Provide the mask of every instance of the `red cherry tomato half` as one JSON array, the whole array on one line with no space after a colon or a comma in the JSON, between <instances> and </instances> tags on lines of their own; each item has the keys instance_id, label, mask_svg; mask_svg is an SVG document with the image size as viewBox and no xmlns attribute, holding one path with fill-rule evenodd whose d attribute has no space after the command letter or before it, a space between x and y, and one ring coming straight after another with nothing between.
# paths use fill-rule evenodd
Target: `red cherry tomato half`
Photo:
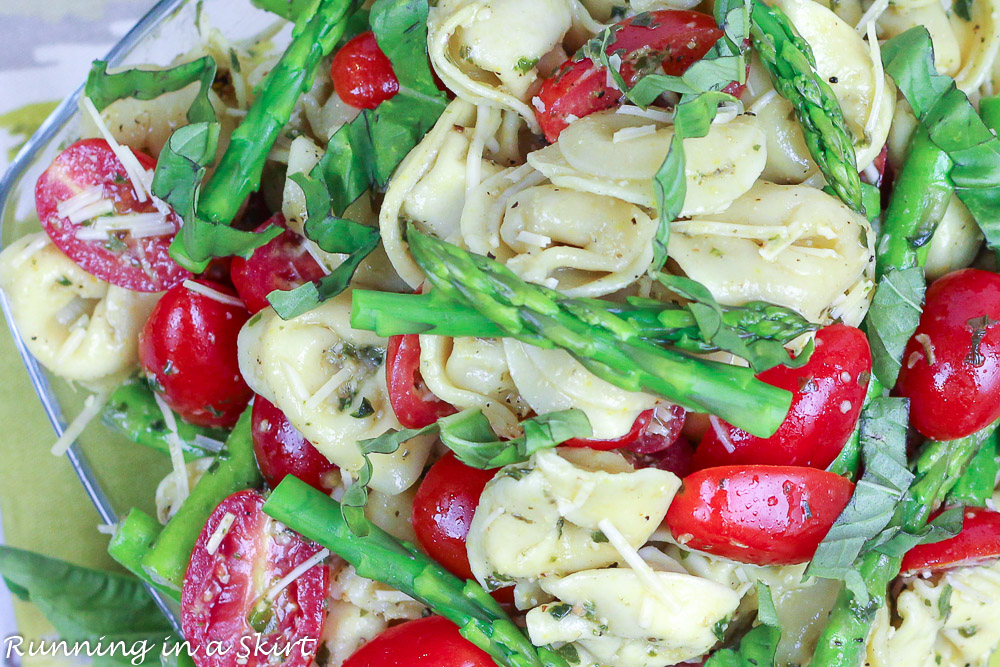
<instances>
[{"instance_id":1,"label":"red cherry tomato half","mask_svg":"<svg viewBox=\"0 0 1000 667\"><path fill-rule=\"evenodd\" d=\"M406 428L424 428L438 419L456 412L455 408L446 402L439 399L424 385L419 371L420 357L419 337L415 334L391 336L388 343L386 363L387 381L390 403L400 424Z\"/></svg>"},{"instance_id":2,"label":"red cherry tomato half","mask_svg":"<svg viewBox=\"0 0 1000 667\"><path fill-rule=\"evenodd\" d=\"M255 313L270 305L265 296L275 290L288 290L321 278L326 274L306 248L305 238L288 229L268 243L256 249L248 259L233 257L231 271L232 281L239 295L251 313ZM260 232L272 225L287 226L282 215L277 214L255 230Z\"/></svg>"},{"instance_id":3,"label":"red cherry tomato half","mask_svg":"<svg viewBox=\"0 0 1000 667\"><path fill-rule=\"evenodd\" d=\"M254 400L252 411L251 434L257 462L268 485L273 488L289 474L326 493L332 492L338 480L330 478L339 469L317 450L289 421L283 412L259 394Z\"/></svg>"},{"instance_id":4,"label":"red cherry tomato half","mask_svg":"<svg viewBox=\"0 0 1000 667\"><path fill-rule=\"evenodd\" d=\"M343 667L496 667L490 656L460 635L457 626L442 617L432 616L406 622L388 629L363 646L343 663Z\"/></svg>"},{"instance_id":5,"label":"red cherry tomato half","mask_svg":"<svg viewBox=\"0 0 1000 667\"><path fill-rule=\"evenodd\" d=\"M345 103L360 109L374 109L382 102L395 96L399 89L398 81L393 71L391 62L378 45L372 30L358 35L346 43L337 53L332 62L330 71L336 92Z\"/></svg>"},{"instance_id":6,"label":"red cherry tomato half","mask_svg":"<svg viewBox=\"0 0 1000 667\"><path fill-rule=\"evenodd\" d=\"M692 460L694 451L693 447L684 436L680 434L670 446L665 449L649 454L639 455L632 458L633 465L637 468L654 468L671 472L682 478L690 474L694 469Z\"/></svg>"},{"instance_id":7,"label":"red cherry tomato half","mask_svg":"<svg viewBox=\"0 0 1000 667\"><path fill-rule=\"evenodd\" d=\"M723 33L710 15L686 10L660 10L643 14L649 21L637 21L637 16L618 23L614 41L607 46L607 54L620 53L622 61L619 71L627 84L633 85L637 79L660 68L668 75L681 75L695 62L703 57ZM553 143L573 118L581 118L594 112L619 106L622 98L621 92L609 84L606 69L596 66L590 58L578 59L567 60L540 88L536 104L536 117L547 139Z\"/></svg>"},{"instance_id":8,"label":"red cherry tomato half","mask_svg":"<svg viewBox=\"0 0 1000 667\"><path fill-rule=\"evenodd\" d=\"M872 368L871 352L865 335L858 329L837 323L817 331L814 351L808 362L796 370L781 365L758 375L766 383L791 391L793 398L787 417L775 434L768 438L754 436L715 418L695 452L694 463L696 469L733 464L761 464L806 466L824 469L834 460L844 446L859 418Z\"/></svg>"},{"instance_id":9,"label":"red cherry tomato half","mask_svg":"<svg viewBox=\"0 0 1000 667\"><path fill-rule=\"evenodd\" d=\"M157 213L151 198L141 203L121 163L105 139L87 139L76 142L61 152L36 183L35 196L37 212L44 229L58 248L88 273L120 287L143 292L163 291L191 277L190 273L175 263L168 253L169 246L181 223L179 217L172 211L166 216L162 232L154 236L136 236L130 231L123 230L108 232L104 238L94 239L86 235L95 233L93 218L75 224L59 213L58 206L92 187L100 200L110 200L114 205L111 214L119 216ZM155 160L136 150L135 155L143 169L155 169Z\"/></svg>"},{"instance_id":10,"label":"red cherry tomato half","mask_svg":"<svg viewBox=\"0 0 1000 667\"><path fill-rule=\"evenodd\" d=\"M207 296L182 284L169 289L154 308L139 337L139 359L145 373L169 407L193 424L216 427L232 427L253 395L240 374L237 356L237 336L250 315L228 287L198 279L197 283L223 296ZM232 299L232 304L218 299Z\"/></svg>"},{"instance_id":11,"label":"red cherry tomato half","mask_svg":"<svg viewBox=\"0 0 1000 667\"><path fill-rule=\"evenodd\" d=\"M917 330L905 349L896 390L902 396L910 398L910 423L927 438L943 441L965 437L983 428L1000 417L1000 282L999 274L976 269L962 269L938 279L927 290L926 301Z\"/></svg>"},{"instance_id":12,"label":"red cherry tomato half","mask_svg":"<svg viewBox=\"0 0 1000 667\"><path fill-rule=\"evenodd\" d=\"M275 584L320 551L320 547L268 518L263 512L264 497L256 490L247 490L228 496L211 514L195 545L182 587L181 614L183 635L193 649L193 658L197 667L252 667L269 664L269 658L281 651L288 652L281 663L285 667L307 667L315 656L324 621L329 579L327 567L321 563L306 571L273 596ZM227 516L232 523L219 542L216 533ZM221 650L208 651L209 642Z\"/></svg>"},{"instance_id":13,"label":"red cherry tomato half","mask_svg":"<svg viewBox=\"0 0 1000 667\"><path fill-rule=\"evenodd\" d=\"M978 565L1000 558L1000 513L982 508L965 508L962 529L955 537L940 542L916 546L904 556L901 569L903 575L927 570L936 571L965 566Z\"/></svg>"},{"instance_id":14,"label":"red cherry tomato half","mask_svg":"<svg viewBox=\"0 0 1000 667\"><path fill-rule=\"evenodd\" d=\"M666 408L657 408L644 411L638 415L629 432L617 438L604 440L585 438L575 438L565 441L562 446L586 448L599 450L628 449L639 454L651 454L668 449L679 436L684 425L686 411L678 405L672 405Z\"/></svg>"},{"instance_id":15,"label":"red cherry tomato half","mask_svg":"<svg viewBox=\"0 0 1000 667\"><path fill-rule=\"evenodd\" d=\"M709 468L694 473L685 478L667 513L666 522L676 540L685 547L742 562L760 565L786 565L808 561L847 503L854 490L854 483L833 473L806 467L750 465Z\"/></svg>"}]
</instances>

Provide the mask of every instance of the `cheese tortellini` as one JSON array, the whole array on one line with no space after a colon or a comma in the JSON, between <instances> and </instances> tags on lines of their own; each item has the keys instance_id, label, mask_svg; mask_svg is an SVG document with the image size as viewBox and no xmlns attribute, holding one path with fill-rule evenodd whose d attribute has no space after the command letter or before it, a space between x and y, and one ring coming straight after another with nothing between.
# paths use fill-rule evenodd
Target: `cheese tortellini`
<instances>
[{"instance_id":1,"label":"cheese tortellini","mask_svg":"<svg viewBox=\"0 0 1000 667\"><path fill-rule=\"evenodd\" d=\"M52 244L44 232L25 236L8 246L0 255L0 287L7 296L17 328L27 347L40 363L66 379L82 382L93 387L107 387L121 381L138 366L138 335L161 294L135 292L105 282L84 271Z\"/></svg>"},{"instance_id":2,"label":"cheese tortellini","mask_svg":"<svg viewBox=\"0 0 1000 667\"><path fill-rule=\"evenodd\" d=\"M739 305L751 300L762 300L792 308L815 323L839 318L856 327L867 311L872 287L871 277L874 267L873 234L868 221L831 195L807 186L786 186L760 181L725 212L673 223L669 247L670 255L688 276L708 286L714 296L724 305Z\"/></svg>"},{"instance_id":3,"label":"cheese tortellini","mask_svg":"<svg viewBox=\"0 0 1000 667\"><path fill-rule=\"evenodd\" d=\"M317 449L344 471L356 473L364 463L357 441L378 436L391 429L401 429L388 401L384 365L386 340L370 333L350 328L351 290L347 291L313 310L287 321L278 317L270 306L249 320L240 333L238 349L242 374L254 391L274 403ZM393 495L409 488L419 477L429 454L433 436L420 436L402 444L395 453L370 455L374 470L371 487Z\"/></svg>"},{"instance_id":4,"label":"cheese tortellini","mask_svg":"<svg viewBox=\"0 0 1000 667\"><path fill-rule=\"evenodd\" d=\"M620 562L621 556L598 526L602 520L610 521L633 549L646 542L662 520L681 481L672 473L652 468L634 470L616 453L582 450L540 451L528 463L504 467L484 490L469 530L467 545L470 563L477 580L492 590L511 582L527 583Z\"/></svg>"}]
</instances>

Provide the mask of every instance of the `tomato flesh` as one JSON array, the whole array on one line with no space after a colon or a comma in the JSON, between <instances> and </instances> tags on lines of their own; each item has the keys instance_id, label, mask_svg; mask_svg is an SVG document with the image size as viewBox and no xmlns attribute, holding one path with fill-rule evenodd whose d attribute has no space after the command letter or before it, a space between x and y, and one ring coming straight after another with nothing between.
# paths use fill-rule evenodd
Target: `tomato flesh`
<instances>
[{"instance_id":1,"label":"tomato flesh","mask_svg":"<svg viewBox=\"0 0 1000 667\"><path fill-rule=\"evenodd\" d=\"M339 469L317 450L289 421L284 413L262 396L256 395L252 410L251 433L257 462L266 481L271 488L275 488L285 476L291 475L328 494L338 485L335 473Z\"/></svg>"},{"instance_id":2,"label":"tomato flesh","mask_svg":"<svg viewBox=\"0 0 1000 667\"><path fill-rule=\"evenodd\" d=\"M757 437L712 417L712 428L708 429L695 453L694 464L696 469L733 464L761 464L806 466L825 469L839 454L858 421L872 370L872 357L865 335L858 329L837 323L817 331L814 351L808 362L798 369L779 366L757 375L762 381L792 392L793 398L787 417L777 431L769 438Z\"/></svg>"},{"instance_id":3,"label":"tomato flesh","mask_svg":"<svg viewBox=\"0 0 1000 667\"><path fill-rule=\"evenodd\" d=\"M952 568L982 564L996 560L1000 555L1000 513L982 508L969 507L964 510L962 530L955 537L936 543L919 545L907 552L902 561L901 572L906 575L927 570L934 572Z\"/></svg>"},{"instance_id":4,"label":"tomato flesh","mask_svg":"<svg viewBox=\"0 0 1000 667\"><path fill-rule=\"evenodd\" d=\"M1000 283L1000 274L976 269L961 269L938 279L927 289L925 306L915 333L905 349L896 390L899 395L910 398L910 423L927 438L944 441L962 438L982 429L1000 417Z\"/></svg>"},{"instance_id":5,"label":"tomato flesh","mask_svg":"<svg viewBox=\"0 0 1000 667\"><path fill-rule=\"evenodd\" d=\"M456 625L438 615L405 622L388 629L363 646L344 662L343 667L495 667L495 663L489 655L461 636Z\"/></svg>"},{"instance_id":6,"label":"tomato flesh","mask_svg":"<svg viewBox=\"0 0 1000 667\"><path fill-rule=\"evenodd\" d=\"M695 62L703 57L723 34L711 16L700 12L684 10L660 10L643 14L649 21L639 21L634 17L616 24L615 41L608 45L606 53L621 55L622 62L619 70L625 82L631 86L642 76L660 69L668 75L681 75ZM621 103L622 93L609 84L607 72L588 58L571 58L558 69L554 76L544 82L537 96L536 117L548 141L553 142L574 118L581 118L597 111L613 108Z\"/></svg>"},{"instance_id":7,"label":"tomato flesh","mask_svg":"<svg viewBox=\"0 0 1000 667\"><path fill-rule=\"evenodd\" d=\"M785 565L807 562L853 494L854 483L835 474L807 467L750 465L714 467L698 471L685 478L667 513L666 521L674 538L685 547L742 562L760 565Z\"/></svg>"},{"instance_id":8,"label":"tomato flesh","mask_svg":"<svg viewBox=\"0 0 1000 667\"><path fill-rule=\"evenodd\" d=\"M373 31L366 31L349 40L337 53L332 62L330 71L336 92L345 103L354 107L364 109L374 109L382 102L395 96L399 89L399 83L393 71L391 62L378 45Z\"/></svg>"},{"instance_id":9,"label":"tomato flesh","mask_svg":"<svg viewBox=\"0 0 1000 667\"><path fill-rule=\"evenodd\" d=\"M281 590L270 604L263 601L274 585L293 570L320 551L320 547L272 521L262 511L264 497L259 491L247 490L229 496L211 514L195 545L184 580L181 597L182 627L184 636L194 650L193 658L197 667L251 667L268 664L270 655L285 650L284 667L308 667L315 656L325 617L325 604L329 586L328 569L323 563L312 567ZM209 553L210 542L227 514L233 517L231 526L213 552Z\"/></svg>"},{"instance_id":10,"label":"tomato flesh","mask_svg":"<svg viewBox=\"0 0 1000 667\"><path fill-rule=\"evenodd\" d=\"M237 337L242 326L249 318L249 312L241 305L226 303L192 290L182 284L169 289L154 308L139 336L139 360L148 379L167 405L192 424L224 428L233 426L253 395L240 373L237 355ZM198 279L197 283L215 291L235 298L232 290L223 285Z\"/></svg>"},{"instance_id":11,"label":"tomato flesh","mask_svg":"<svg viewBox=\"0 0 1000 667\"><path fill-rule=\"evenodd\" d=\"M415 334L391 336L388 343L386 361L387 384L390 403L400 424L406 428L422 428L445 416L456 413L455 407L439 399L424 385L419 371L420 355L419 336Z\"/></svg>"},{"instance_id":12,"label":"tomato flesh","mask_svg":"<svg viewBox=\"0 0 1000 667\"><path fill-rule=\"evenodd\" d=\"M267 295L275 290L288 290L321 278L326 274L306 248L306 239L287 228L282 234L255 250L249 258L236 257L232 258L231 279L240 297L250 312L255 313L268 306ZM282 214L277 214L255 230L261 232L273 225L287 227Z\"/></svg>"},{"instance_id":13,"label":"tomato flesh","mask_svg":"<svg viewBox=\"0 0 1000 667\"><path fill-rule=\"evenodd\" d=\"M604 440L587 438L575 438L565 441L562 446L585 448L600 450L627 449L639 454L651 454L668 449L679 437L685 421L686 411L676 404L665 408L648 409L639 414L628 433L617 438Z\"/></svg>"},{"instance_id":14,"label":"tomato flesh","mask_svg":"<svg viewBox=\"0 0 1000 667\"><path fill-rule=\"evenodd\" d=\"M167 250L181 223L180 219L171 209L165 221L170 230L160 235L135 237L131 232L123 230L110 232L105 239L89 240L77 236L89 230L92 220L73 223L58 213L59 204L92 187L101 188L101 198L113 202L113 215L147 214L157 212L150 198L141 203L121 163L105 139L85 139L71 145L60 153L35 184L35 199L38 216L46 232L59 249L88 273L117 286L136 291L147 292L163 291L191 277L190 273L174 262ZM148 170L155 169L155 160L141 152L133 151L141 166Z\"/></svg>"}]
</instances>

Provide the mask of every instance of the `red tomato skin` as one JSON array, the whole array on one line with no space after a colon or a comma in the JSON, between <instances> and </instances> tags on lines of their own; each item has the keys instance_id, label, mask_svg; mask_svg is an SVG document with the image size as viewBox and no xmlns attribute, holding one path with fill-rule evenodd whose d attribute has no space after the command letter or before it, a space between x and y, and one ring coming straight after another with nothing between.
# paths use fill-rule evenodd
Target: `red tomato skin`
<instances>
[{"instance_id":1,"label":"red tomato skin","mask_svg":"<svg viewBox=\"0 0 1000 667\"><path fill-rule=\"evenodd\" d=\"M226 304L193 291L181 284L167 291L154 308L139 337L139 361L147 377L170 408L179 413L185 420L198 425L224 428L233 426L253 395L240 374L237 356L237 337L242 326L249 318L249 312L241 306ZM225 294L233 295L232 290L220 284L199 280L197 282Z\"/></svg>"},{"instance_id":2,"label":"red tomato skin","mask_svg":"<svg viewBox=\"0 0 1000 667\"><path fill-rule=\"evenodd\" d=\"M414 334L390 336L387 348L386 362L387 384L390 403L400 424L406 428L424 428L442 417L456 413L456 408L433 395L424 385L419 371L420 355L419 336Z\"/></svg>"},{"instance_id":3,"label":"red tomato skin","mask_svg":"<svg viewBox=\"0 0 1000 667\"><path fill-rule=\"evenodd\" d=\"M328 568L322 564L316 565L294 581L278 595L273 606L277 620L277 630L258 636L246 619L255 604L272 585L320 550L319 546L289 531L278 540L266 534L268 524L273 525L262 511L264 496L256 490L246 490L229 496L211 514L195 545L185 577L181 593L182 628L184 636L194 650L193 659L197 667L254 667L268 664L268 655L254 652L258 639L264 649L292 645L282 667L308 667L315 655L325 618L325 605L329 584ZM235 520L213 555L207 552L208 543L226 513L234 514ZM223 654L207 655L208 642L219 642L230 649ZM239 663L241 654L248 659Z\"/></svg>"},{"instance_id":4,"label":"red tomato skin","mask_svg":"<svg viewBox=\"0 0 1000 667\"><path fill-rule=\"evenodd\" d=\"M760 464L806 466L824 469L835 459L848 439L859 418L872 368L871 352L865 336L859 329L837 323L817 331L813 355L801 369L779 366L757 375L762 381L793 392L793 399L787 418L770 438L759 438L712 417L714 426L706 432L694 456L695 469L735 464ZM718 431L728 436L733 452L726 447Z\"/></svg>"},{"instance_id":5,"label":"red tomato skin","mask_svg":"<svg viewBox=\"0 0 1000 667\"><path fill-rule=\"evenodd\" d=\"M253 315L269 305L266 296L274 290L289 290L309 282L322 278L325 274L322 268L306 249L304 237L288 229L264 246L256 249L248 259L236 256L232 259L231 279L241 299ZM287 227L282 214L277 214L260 226L256 231L261 232L272 225Z\"/></svg>"},{"instance_id":6,"label":"red tomato skin","mask_svg":"<svg viewBox=\"0 0 1000 667\"><path fill-rule=\"evenodd\" d=\"M847 503L854 489L853 482L832 473L807 467L750 465L716 467L698 471L685 478L667 513L666 522L676 540L685 547L742 562L760 565L787 565L808 561Z\"/></svg>"},{"instance_id":7,"label":"red tomato skin","mask_svg":"<svg viewBox=\"0 0 1000 667\"><path fill-rule=\"evenodd\" d=\"M648 454L635 456L632 460L633 464L636 468L654 468L671 472L681 478L685 477L694 471L693 462L692 462L694 450L692 446L684 436L680 434L670 446L663 450Z\"/></svg>"},{"instance_id":8,"label":"red tomato skin","mask_svg":"<svg viewBox=\"0 0 1000 667\"><path fill-rule=\"evenodd\" d=\"M899 395L910 398L910 423L927 438L944 441L968 436L1000 418L1000 326L1000 275L977 269L961 269L938 279L927 289L926 302L916 331L906 347L896 389ZM983 317L989 318L982 338L973 350L974 327L968 322ZM922 339L929 341L928 349L933 349L933 363L929 363Z\"/></svg>"},{"instance_id":9,"label":"red tomato skin","mask_svg":"<svg viewBox=\"0 0 1000 667\"><path fill-rule=\"evenodd\" d=\"M562 446L593 449L605 451L617 449L628 449L639 454L651 454L668 449L679 437L685 421L686 411L678 405L672 405L666 408L651 409L644 411L638 415L629 432L617 438L604 440L585 438L575 438L565 441ZM651 430L650 427L652 423L656 416L655 428ZM660 415L655 413L660 409Z\"/></svg>"},{"instance_id":10,"label":"red tomato skin","mask_svg":"<svg viewBox=\"0 0 1000 667\"><path fill-rule=\"evenodd\" d=\"M955 537L936 543L919 545L907 552L902 561L901 572L905 575L929 570L935 572L957 567L983 564L997 559L1000 555L1000 513L983 508L970 507L964 510L962 530Z\"/></svg>"},{"instance_id":11,"label":"red tomato skin","mask_svg":"<svg viewBox=\"0 0 1000 667\"><path fill-rule=\"evenodd\" d=\"M410 621L391 627L363 646L344 662L343 667L496 667L489 655L461 636L456 626L443 617L431 616Z\"/></svg>"},{"instance_id":12,"label":"red tomato skin","mask_svg":"<svg viewBox=\"0 0 1000 667\"><path fill-rule=\"evenodd\" d=\"M633 25L635 18L626 19L618 24L621 28L615 35L616 41L608 45L607 53L623 52L620 72L626 83L632 86L640 76L655 70L659 65L667 75L682 75L691 64L703 57L723 33L710 15L686 10L660 10L649 13L653 22L648 26ZM581 118L594 112L619 106L622 98L621 92L608 84L606 70L597 66L588 58L578 60L571 58L561 65L553 77L545 81L539 90L536 117L548 141L554 142L569 123L569 117Z\"/></svg>"},{"instance_id":13,"label":"red tomato skin","mask_svg":"<svg viewBox=\"0 0 1000 667\"><path fill-rule=\"evenodd\" d=\"M345 103L360 109L374 109L382 102L395 96L399 89L398 81L393 71L391 62L378 45L372 31L366 31L349 40L336 54L331 65L331 76L336 92Z\"/></svg>"},{"instance_id":14,"label":"red tomato skin","mask_svg":"<svg viewBox=\"0 0 1000 667\"><path fill-rule=\"evenodd\" d=\"M146 213L156 210L151 200L140 203L122 165L105 139L85 139L72 144L58 155L51 166L40 176L35 188L36 209L43 227L56 246L83 269L98 278L127 289L143 292L163 291L191 277L190 273L175 263L168 253L169 246L182 221L172 211L166 220L173 225L174 231L166 235L136 239L126 234L121 251L109 249L107 241L89 241L77 239L76 232L81 227L58 215L57 205L90 186L102 186L104 198L114 201L115 214ZM141 166L147 169L155 169L155 161L144 153L133 151Z\"/></svg>"},{"instance_id":15,"label":"red tomato skin","mask_svg":"<svg viewBox=\"0 0 1000 667\"><path fill-rule=\"evenodd\" d=\"M325 457L291 424L284 413L262 396L258 395L254 399L251 418L251 434L257 462L266 481L271 488L276 487L286 475L292 475L321 491L328 494L334 490L337 480L330 477L339 469Z\"/></svg>"}]
</instances>

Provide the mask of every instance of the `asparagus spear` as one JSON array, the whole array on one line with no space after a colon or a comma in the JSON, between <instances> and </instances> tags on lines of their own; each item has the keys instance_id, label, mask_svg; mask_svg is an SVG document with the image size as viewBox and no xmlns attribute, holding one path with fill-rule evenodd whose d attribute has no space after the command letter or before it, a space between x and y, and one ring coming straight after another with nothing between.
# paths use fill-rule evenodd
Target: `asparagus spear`
<instances>
[{"instance_id":1,"label":"asparagus spear","mask_svg":"<svg viewBox=\"0 0 1000 667\"><path fill-rule=\"evenodd\" d=\"M318 0L252 0L252 3L259 8L272 12L288 20L296 21L302 14L312 10Z\"/></svg>"},{"instance_id":2,"label":"asparagus spear","mask_svg":"<svg viewBox=\"0 0 1000 667\"><path fill-rule=\"evenodd\" d=\"M261 486L263 482L254 454L251 435L251 408L247 408L235 426L223 449L192 490L188 497L167 524L153 546L142 560L142 566L154 583L176 591L180 591L194 545L210 514L223 499L240 490Z\"/></svg>"},{"instance_id":3,"label":"asparagus spear","mask_svg":"<svg viewBox=\"0 0 1000 667\"><path fill-rule=\"evenodd\" d=\"M212 176L202 189L197 213L202 220L221 224L230 223L247 196L259 187L266 158L279 134L288 122L299 96L311 87L317 66L322 58L330 53L346 29L346 17L354 3L350 0L321 0L313 13L305 22L298 25L292 41L278 62L258 88L256 99L244 120L232 134L231 141Z\"/></svg>"},{"instance_id":4,"label":"asparagus spear","mask_svg":"<svg viewBox=\"0 0 1000 667\"><path fill-rule=\"evenodd\" d=\"M897 178L882 226L878 247L877 266L879 276L892 269L904 269L925 265L932 236L951 198L954 188L949 177L952 161L947 154L935 145L922 125L918 125L910 141L908 156Z\"/></svg>"},{"instance_id":5,"label":"asparagus spear","mask_svg":"<svg viewBox=\"0 0 1000 667\"><path fill-rule=\"evenodd\" d=\"M582 301L561 305L546 291L523 281L501 264L421 233L411 224L408 235L411 252L435 288L445 298L470 306L504 330L506 336L545 348L561 348L567 351L598 377L629 391L644 391L657 394L690 409L714 414L755 435L768 437L781 425L790 404L790 393L757 380L751 369L697 359L652 345L642 340L636 326L612 313Z\"/></svg>"},{"instance_id":6,"label":"asparagus spear","mask_svg":"<svg viewBox=\"0 0 1000 667\"><path fill-rule=\"evenodd\" d=\"M465 638L488 653L499 665L513 667L569 667L558 654L545 648L535 648L492 598L475 581L463 581L423 554L414 546L400 542L374 525L369 526L366 536L360 537L353 532L344 519L338 502L289 475L278 485L264 505L264 512L304 536L317 542L353 565L361 576L385 583L428 605L435 612L456 624Z\"/></svg>"},{"instance_id":7,"label":"asparagus spear","mask_svg":"<svg viewBox=\"0 0 1000 667\"><path fill-rule=\"evenodd\" d=\"M820 637L812 663L829 667L856 667L860 665L869 632L877 611L885 603L888 585L899 573L902 560L902 555L890 555L874 550L864 555L858 568L868 590L869 600L863 604L845 585L841 590L827 626ZM917 533L926 526L929 516L946 497L967 468L970 462L998 427L996 423L980 431L961 439L944 442L930 441L926 443L918 459L915 470L916 476L897 512L897 522L906 533Z\"/></svg>"},{"instance_id":8,"label":"asparagus spear","mask_svg":"<svg viewBox=\"0 0 1000 667\"><path fill-rule=\"evenodd\" d=\"M947 504L954 505L984 507L993 495L997 476L1000 471L1000 458L998 458L998 435L995 430L970 463L967 469L947 497Z\"/></svg>"},{"instance_id":9,"label":"asparagus spear","mask_svg":"<svg viewBox=\"0 0 1000 667\"><path fill-rule=\"evenodd\" d=\"M829 85L816 71L815 59L809 45L796 31L788 17L778 7L770 7L760 0L755 0L753 7L751 33L754 46L771 79L776 91L793 105L810 153L836 194L855 211L864 214L861 183L857 167L852 133L848 127L838 100Z\"/></svg>"},{"instance_id":10,"label":"asparagus spear","mask_svg":"<svg viewBox=\"0 0 1000 667\"><path fill-rule=\"evenodd\" d=\"M118 527L108 546L108 553L116 561L139 578L155 585L162 591L173 599L179 602L180 598L179 591L157 584L142 567L142 560L163 529L156 519L136 508L132 508Z\"/></svg>"},{"instance_id":11,"label":"asparagus spear","mask_svg":"<svg viewBox=\"0 0 1000 667\"><path fill-rule=\"evenodd\" d=\"M859 420L846 443L838 456L828 467L827 471L846 477L852 481L856 478L860 464L862 447L861 446L860 431L861 421ZM883 387L876 377L872 374L866 392L863 408L867 408L873 399L882 396Z\"/></svg>"}]
</instances>

